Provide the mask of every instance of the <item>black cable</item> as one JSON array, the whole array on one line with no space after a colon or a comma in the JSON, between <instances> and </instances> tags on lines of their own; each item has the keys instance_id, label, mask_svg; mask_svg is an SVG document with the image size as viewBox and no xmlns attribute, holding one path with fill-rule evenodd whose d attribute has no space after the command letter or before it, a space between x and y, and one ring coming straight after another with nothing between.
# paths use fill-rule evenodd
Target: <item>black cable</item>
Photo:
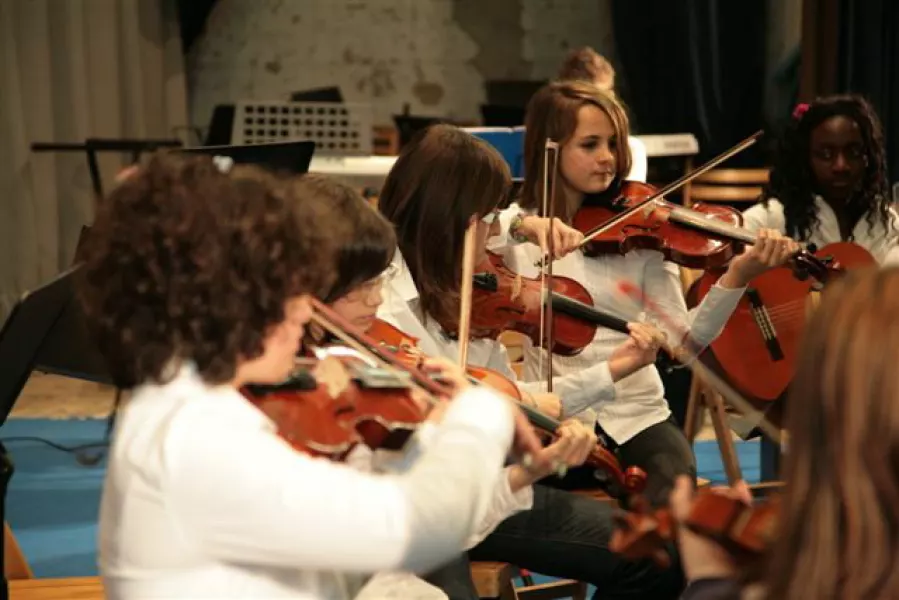
<instances>
[{"instance_id":1,"label":"black cable","mask_svg":"<svg viewBox=\"0 0 899 600\"><path fill-rule=\"evenodd\" d=\"M74 454L78 463L84 466L94 466L99 463L103 456L104 452L87 452L94 448L105 448L109 446L109 441L96 442L81 444L74 446L66 446L47 439L34 436L13 436L15 437L2 438L1 442L5 444L19 442L37 442L45 444L60 451Z\"/></svg>"},{"instance_id":2,"label":"black cable","mask_svg":"<svg viewBox=\"0 0 899 600\"><path fill-rule=\"evenodd\" d=\"M0 439L4 443L30 441L42 443L61 451L74 454L77 462L84 466L95 466L101 462L110 444L110 441L121 399L121 389L117 388L113 408L107 419L107 423L103 441L81 444L74 446L65 446L47 439L34 436L17 436ZM93 448L100 448L100 450L91 452Z\"/></svg>"}]
</instances>

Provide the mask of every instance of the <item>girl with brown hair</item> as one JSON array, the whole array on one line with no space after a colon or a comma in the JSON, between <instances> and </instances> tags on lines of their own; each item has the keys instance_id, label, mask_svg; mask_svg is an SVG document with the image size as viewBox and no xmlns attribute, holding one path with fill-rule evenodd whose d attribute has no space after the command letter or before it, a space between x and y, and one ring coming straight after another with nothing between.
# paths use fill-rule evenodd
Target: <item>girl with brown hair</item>
<instances>
[{"instance_id":1,"label":"girl with brown hair","mask_svg":"<svg viewBox=\"0 0 899 600\"><path fill-rule=\"evenodd\" d=\"M335 224L329 231L330 241L336 246L335 279L324 299L335 312L367 333L374 323L383 298L383 286L391 275L390 265L396 251L396 236L391 223L349 186L321 175L307 174L297 179L293 189L303 202L313 203L324 221ZM586 428L569 426L562 429L560 439L544 449L541 454L546 468L525 468L520 465L508 465L494 492L492 501L477 530L464 545L466 550L478 544L504 519L520 511L529 509L533 501L532 484L553 473L553 465L581 465L597 440ZM403 455L374 453L364 447L359 448L350 456L351 464L362 470L396 471L403 468L406 457L433 442L433 427L422 427L405 447ZM462 557L425 579L446 586L446 593L453 598L476 597L467 560ZM415 582L411 573L390 573L374 578L360 594L359 598L375 598L423 587L422 582ZM452 363L444 366L458 377L463 377L461 370ZM447 583L447 572L458 573L458 580ZM313 325L311 333L321 339Z\"/></svg>"},{"instance_id":2,"label":"girl with brown hair","mask_svg":"<svg viewBox=\"0 0 899 600\"><path fill-rule=\"evenodd\" d=\"M683 597L692 599L763 598L818 599L822 598L883 599L899 597L899 415L899 377L894 363L899 349L899 268L857 269L828 287L804 334L797 370L786 406L786 429L790 435L783 475L786 484L781 496L777 525L756 595L741 589L739 569L717 544L688 533L680 539L686 575L695 580ZM671 501L675 516L682 518L690 511L692 489L680 481Z\"/></svg>"},{"instance_id":3,"label":"girl with brown hair","mask_svg":"<svg viewBox=\"0 0 899 600\"><path fill-rule=\"evenodd\" d=\"M159 155L124 179L100 206L84 252L79 294L91 331L117 385L132 392L118 414L100 509L100 568L108 598L125 600L150 597L283 598L352 598L369 573L393 569L428 570L457 554L486 511L509 450L519 409L486 390L463 389L437 416L439 434L408 471L389 477L360 472L348 466L298 453L277 434L275 425L238 391L247 384L279 384L291 373L303 328L313 312L308 297L331 284L332 247L325 222L309 203L298 202L276 179L244 167L224 176L209 158L180 159ZM536 437L524 428L527 449L540 452Z\"/></svg>"},{"instance_id":4,"label":"girl with brown hair","mask_svg":"<svg viewBox=\"0 0 899 600\"><path fill-rule=\"evenodd\" d=\"M464 235L472 223L477 227L475 253L479 261L485 259L488 236L497 228L496 215L508 198L511 182L508 166L492 147L458 128L438 124L418 134L401 152L379 195L379 209L395 227L398 249L393 259L391 276L384 284L378 316L418 340L424 354L457 359L459 343L445 332L459 319ZM673 598L682 587L678 567L661 571L648 562L630 563L607 551L612 529L612 507L583 496L538 484L534 486L530 509L509 517L468 554L474 559L508 562L542 574L575 579L595 584L604 598L635 597ZM654 361L660 340L649 328L635 324L632 334L602 365L555 381L574 397L561 399L569 406L578 403L580 398L611 387L613 380ZM494 369L515 380L505 349L496 340L478 339L469 341L468 364ZM561 406L557 396L541 395L542 384L519 384L519 388L534 399L541 410L566 419L567 427L585 430L583 425ZM591 442L595 440L591 427L587 429Z\"/></svg>"},{"instance_id":5,"label":"girl with brown hair","mask_svg":"<svg viewBox=\"0 0 899 600\"><path fill-rule=\"evenodd\" d=\"M554 274L574 278L588 289L598 310L632 321L639 321L645 309L617 292L616 282L629 279L666 313L665 317L688 330L688 334L662 327L672 345L684 345L696 354L717 336L736 306L748 282L767 269L784 263L798 248L798 244L776 232L761 230L758 243L732 260L726 272L691 315L686 308L677 264L666 262L660 252L639 249L623 255L604 255L591 258L575 251L584 235L569 225L580 207L607 204L615 200L632 161L628 146L628 117L616 98L584 82L556 82L541 88L530 101L526 122L525 153L526 174L518 207L513 205L500 216L505 236L500 242L508 265L524 275L537 276L535 264L546 250L550 219L537 215L542 203L545 140L557 141L560 147L556 176L555 220L552 234L557 261L553 265ZM616 451L623 465L638 465L648 473L646 495L653 504L665 503L675 477L685 474L695 478L695 463L691 447L671 416L657 367L650 364L617 382L607 393L578 398L580 403L566 406L569 413L594 408L603 439ZM615 331L599 330L591 345L575 357L552 357L556 374L566 376L593 369L611 356L625 336ZM525 380L538 380L539 367L546 358L542 349L525 345ZM663 321L662 315L648 314L649 321ZM566 389L558 386L559 393L566 399Z\"/></svg>"}]
</instances>

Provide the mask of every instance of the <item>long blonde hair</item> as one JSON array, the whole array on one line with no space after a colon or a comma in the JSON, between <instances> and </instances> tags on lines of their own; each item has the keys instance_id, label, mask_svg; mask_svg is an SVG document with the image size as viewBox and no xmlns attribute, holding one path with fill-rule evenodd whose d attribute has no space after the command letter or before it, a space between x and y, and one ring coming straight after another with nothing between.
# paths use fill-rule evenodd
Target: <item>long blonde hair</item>
<instances>
[{"instance_id":1,"label":"long blonde hair","mask_svg":"<svg viewBox=\"0 0 899 600\"><path fill-rule=\"evenodd\" d=\"M829 287L808 326L788 401L786 423L791 438L783 475L786 483L776 541L766 571L767 597L780 599L861 598L870 599L899 597L899 364L899 268L854 271Z\"/></svg>"},{"instance_id":2,"label":"long blonde hair","mask_svg":"<svg viewBox=\"0 0 899 600\"><path fill-rule=\"evenodd\" d=\"M560 81L547 84L535 93L528 105L525 123L525 140L524 145L525 175L519 202L523 208L540 208L542 199L543 166L545 143L547 139L558 142L561 148L571 140L577 128L579 111L582 106L593 105L603 111L611 121L617 138L616 159L616 180L623 180L631 170L632 158L628 141L629 133L629 121L625 109L615 96L598 88L591 83L580 81ZM566 214L564 202L559 194L556 204L558 216L569 221L573 215ZM557 193L562 194L561 186L557 186Z\"/></svg>"}]
</instances>

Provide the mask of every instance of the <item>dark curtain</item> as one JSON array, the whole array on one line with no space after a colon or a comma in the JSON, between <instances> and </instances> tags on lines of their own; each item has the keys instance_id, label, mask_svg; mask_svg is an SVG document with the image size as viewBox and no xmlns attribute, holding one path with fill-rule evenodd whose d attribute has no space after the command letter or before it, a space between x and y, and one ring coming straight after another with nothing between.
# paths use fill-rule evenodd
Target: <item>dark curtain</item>
<instances>
[{"instance_id":1,"label":"dark curtain","mask_svg":"<svg viewBox=\"0 0 899 600\"><path fill-rule=\"evenodd\" d=\"M705 0L629 0L611 3L623 96L633 114L637 132L648 134L693 132L700 144L700 160L711 158L763 127L764 103L766 3L761 1ZM758 164L762 154L756 149L750 149L727 162L728 166L749 166Z\"/></svg>"},{"instance_id":2,"label":"dark curtain","mask_svg":"<svg viewBox=\"0 0 899 600\"><path fill-rule=\"evenodd\" d=\"M899 104L899 3L895 0L842 0L840 8L838 66L836 74L837 91L861 93L872 102L882 121L887 145L888 170L893 182L899 177Z\"/></svg>"}]
</instances>

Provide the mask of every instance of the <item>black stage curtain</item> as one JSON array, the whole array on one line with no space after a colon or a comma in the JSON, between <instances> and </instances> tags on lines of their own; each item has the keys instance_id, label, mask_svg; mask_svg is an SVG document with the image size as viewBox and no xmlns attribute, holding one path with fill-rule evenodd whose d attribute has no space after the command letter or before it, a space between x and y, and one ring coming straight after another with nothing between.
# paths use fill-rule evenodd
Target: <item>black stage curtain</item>
<instances>
[{"instance_id":1,"label":"black stage curtain","mask_svg":"<svg viewBox=\"0 0 899 600\"><path fill-rule=\"evenodd\" d=\"M207 19L217 1L218 0L176 0L179 18L184 55L188 53L194 43L202 33Z\"/></svg>"},{"instance_id":2,"label":"black stage curtain","mask_svg":"<svg viewBox=\"0 0 899 600\"><path fill-rule=\"evenodd\" d=\"M867 97L875 107L883 122L887 147L888 167L892 182L899 179L899 73L899 4L892 0L804 0L803 17L802 72L800 94L805 101L833 93L858 93Z\"/></svg>"},{"instance_id":3,"label":"black stage curtain","mask_svg":"<svg viewBox=\"0 0 899 600\"><path fill-rule=\"evenodd\" d=\"M839 92L855 92L865 95L873 104L883 123L887 147L888 168L893 182L899 175L899 3L894 0L841 0L839 30L839 46L836 79Z\"/></svg>"},{"instance_id":4,"label":"black stage curtain","mask_svg":"<svg viewBox=\"0 0 899 600\"><path fill-rule=\"evenodd\" d=\"M764 103L766 2L738 2L723 0L630 0L612 3L612 15L624 94L639 131L647 134L693 132L700 144L700 160L711 158L763 127ZM754 166L761 160L760 151L751 149L728 161L728 166Z\"/></svg>"}]
</instances>

